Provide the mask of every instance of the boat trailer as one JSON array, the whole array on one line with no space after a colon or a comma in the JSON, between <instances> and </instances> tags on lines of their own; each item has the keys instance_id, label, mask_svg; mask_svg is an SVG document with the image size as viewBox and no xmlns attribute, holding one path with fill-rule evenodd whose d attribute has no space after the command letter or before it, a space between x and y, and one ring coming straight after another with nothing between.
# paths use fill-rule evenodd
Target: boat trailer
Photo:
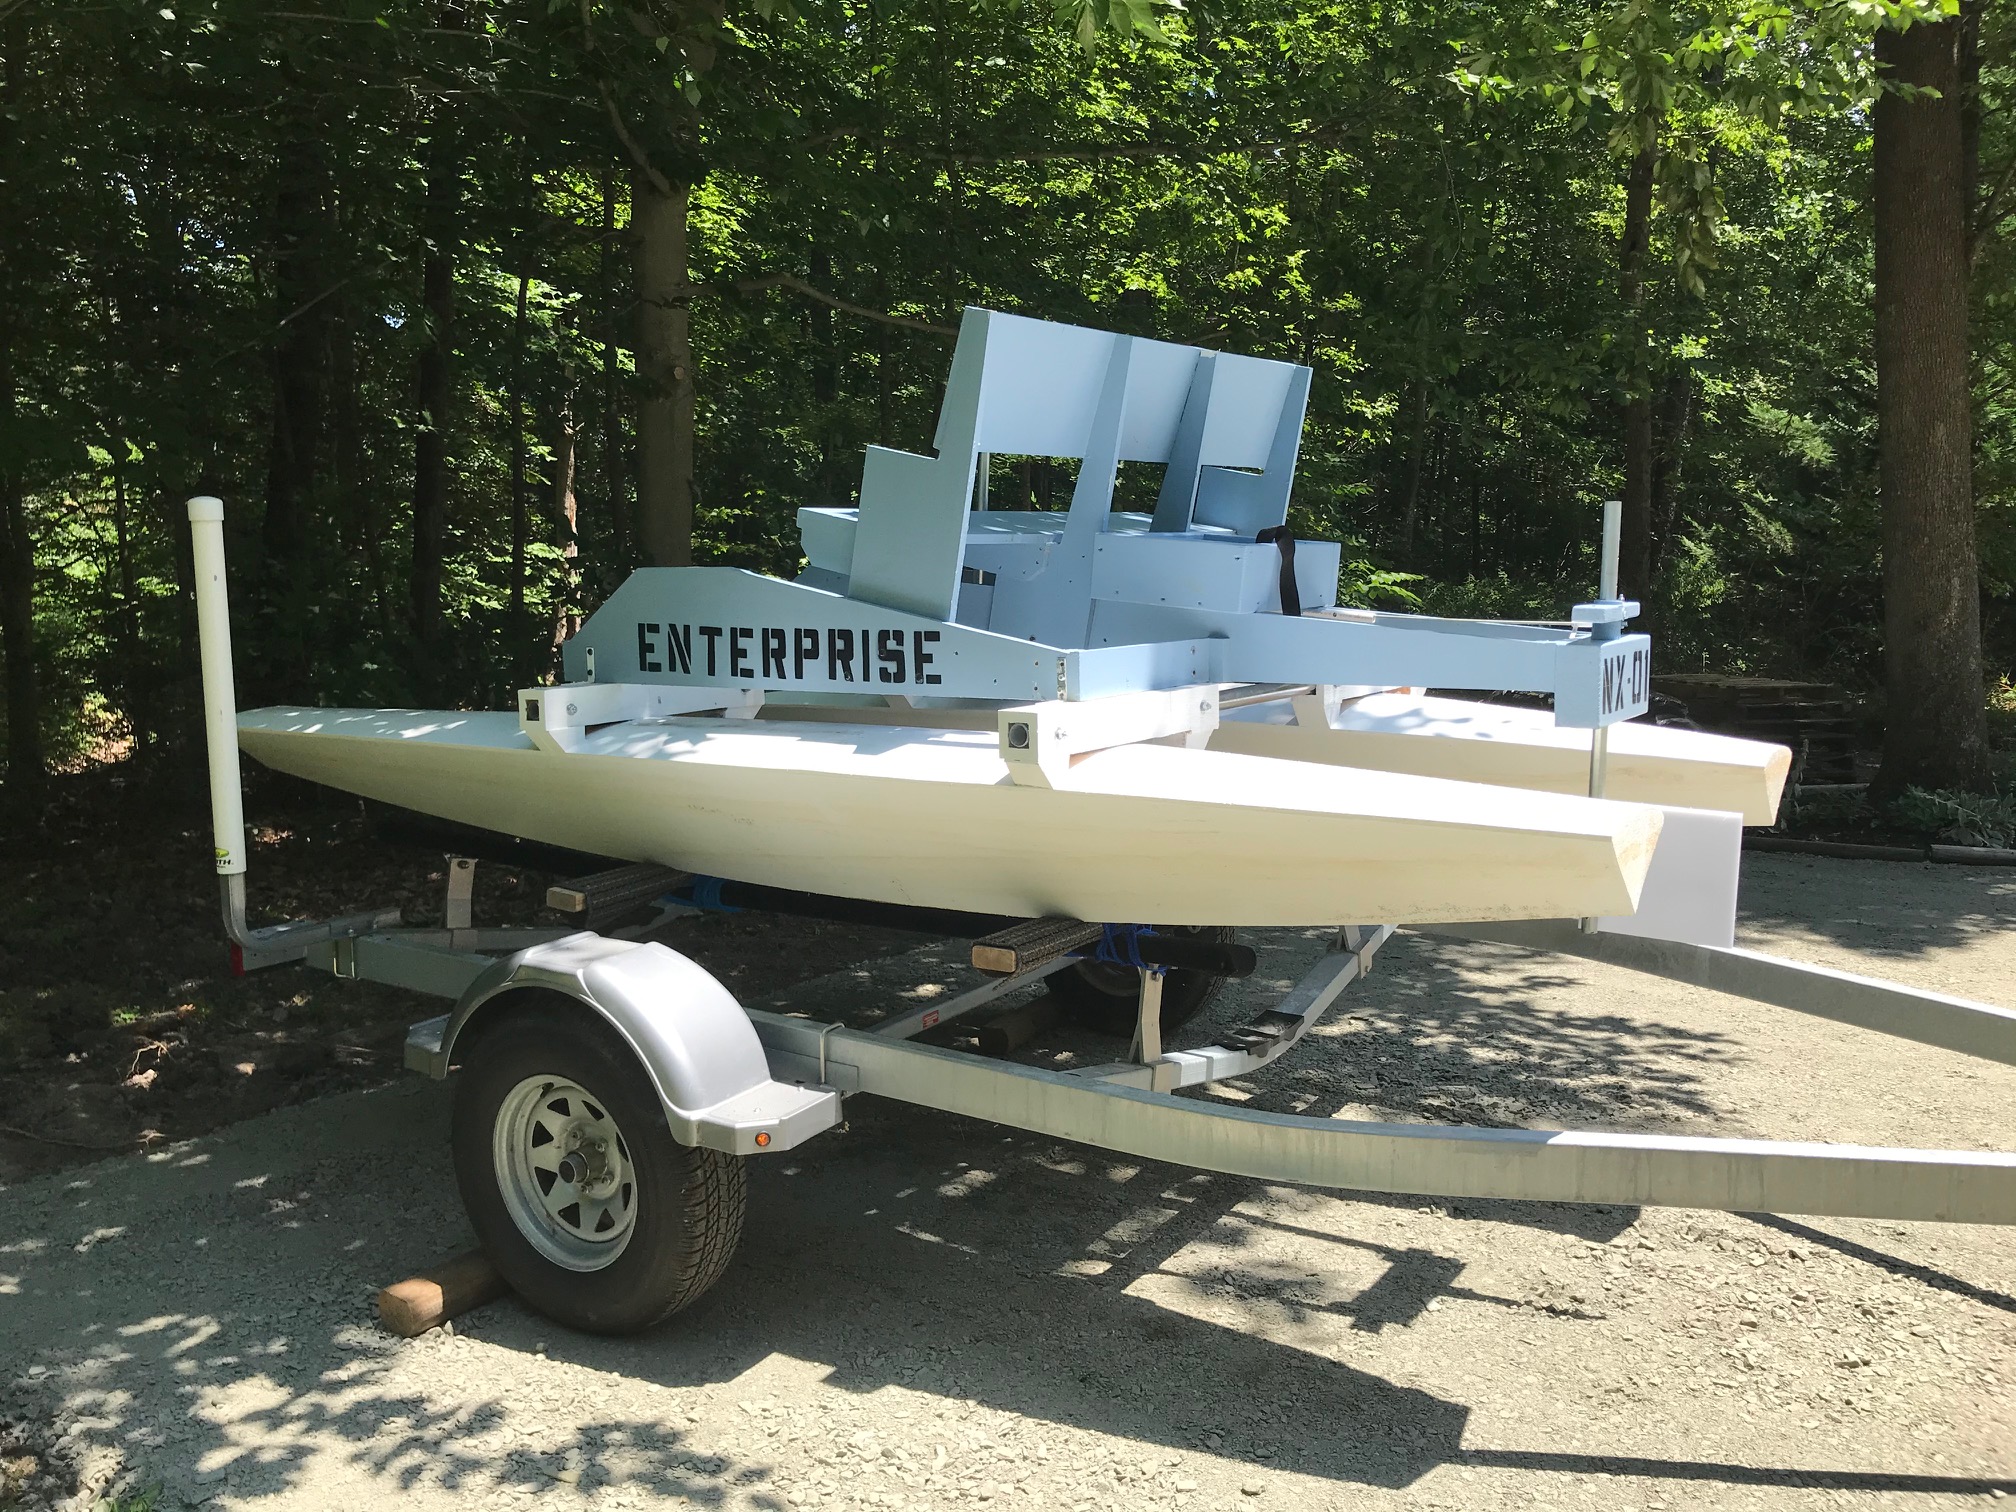
<instances>
[{"instance_id":1,"label":"boat trailer","mask_svg":"<svg viewBox=\"0 0 2016 1512\"><path fill-rule=\"evenodd\" d=\"M785 1152L842 1123L846 1099L865 1093L1146 1159L1259 1180L1376 1193L2016 1225L2016 1154L1576 1130L1557 1131L1370 1122L1259 1111L1183 1094L1257 1072L1295 1049L1396 933L1390 924L1343 928L1300 982L1253 1017L1201 1045L1166 1047L1160 1005L1172 969L1236 976L1253 968L1237 949L1068 920L1005 921L973 939L972 962L993 976L968 992L923 1007L900 1001L870 1028L745 1008L699 965L634 929L479 927L473 917L474 857L449 857L443 928L405 928L395 908L253 929L246 920L244 838L221 531L197 530L196 543L214 829L224 921L240 971L296 963L451 1000L452 1009L411 1027L405 1063L437 1080L514 1029L558 1039L609 1034L646 1077L672 1151L712 1152L716 1185L733 1198L686 1204L684 1221L703 1257L639 1309L585 1303L573 1285L593 1270L583 1253L622 1223L629 1185L649 1186L649 1144L595 1103L561 1103L566 1117L526 1116L531 1153L506 1151L501 1136L456 1152L464 1197L490 1248L498 1231L475 1210L494 1190L541 1263L500 1266L528 1302L567 1323L613 1333L650 1325L704 1291L731 1253L743 1219L741 1157ZM1563 953L1994 1061L2016 1065L2016 1011L1738 948L1647 938L1558 921L1422 926L1420 931ZM923 1041L919 1036L994 1007L1011 994L1086 963L1139 973L1138 1022L1127 1060L1058 1071ZM640 903L661 903L660 916L696 907L821 913L958 935L960 919L853 900L791 898L634 863L553 887L548 904L592 922ZM534 1089L556 1101L550 1077Z\"/></svg>"},{"instance_id":2,"label":"boat trailer","mask_svg":"<svg viewBox=\"0 0 2016 1512\"><path fill-rule=\"evenodd\" d=\"M462 1197L487 1253L526 1301L566 1324L613 1333L650 1326L704 1292L729 1260L744 1218L745 1158L789 1150L842 1122L847 1098L871 1094L1147 1159L1265 1181L1420 1195L2016 1225L2016 1155L1687 1136L1383 1123L1263 1112L1195 1094L1261 1070L1294 1049L1372 966L1394 925L1345 926L1302 980L1255 1015L1203 1044L1172 1043L1215 982L1254 970L1254 954L1223 931L953 913L689 875L654 864L607 865L548 894L568 928L479 928L471 910L481 834L449 856L443 927L407 928L395 908L254 929L250 924L220 501L190 500L216 859L226 929L240 970L296 963L448 999L450 1010L412 1026L406 1064L438 1079L459 1068L452 1144ZM699 714L749 721L778 693L786 717L998 731L1004 782L1048 789L1089 751L1226 737L1288 756L1297 727L1327 739L1345 698L1419 686L1523 690L1551 697L1553 722L1584 743L1518 748L1600 798L1611 785L1611 729L1647 739L1649 638L1625 630L1638 607L1617 595L1615 507L1608 512L1599 596L1556 625L1437 620L1336 606L1337 545L1294 541L1285 526L1309 370L973 310L965 316L933 458L871 448L858 509L801 511L808 567L795 584L719 567L639 570L564 647L566 683L520 691L517 724L528 749L566 756L606 725ZM1668 807L1653 870L1627 916L1407 927L1575 956L1987 1059L2016 1065L2016 1011L1739 949L1732 934L1742 824L1769 822L1784 770L1747 770L1729 802ZM655 906L658 921L684 909L813 914L969 941L981 984L941 1002L897 1002L866 1027L746 1008L699 965L619 920ZM1083 1009L1088 981L1107 993L1099 1017L1133 1033L1125 1060L1053 1070L934 1043L1038 983ZM1080 458L1071 511L1053 516L987 510L990 452ZM1166 466L1153 516L1114 509L1116 468L1125 460ZM1286 724L1217 722L1274 705ZM1561 777L1532 766L1521 780L1544 790Z\"/></svg>"},{"instance_id":3,"label":"boat trailer","mask_svg":"<svg viewBox=\"0 0 2016 1512\"><path fill-rule=\"evenodd\" d=\"M617 1026L664 1090L674 1123L695 1143L736 1155L783 1152L842 1122L844 1099L866 1093L1147 1159L1266 1181L1392 1194L2016 1225L2016 1155L1710 1137L1397 1124L1280 1114L1171 1095L1258 1072L1293 1049L1371 969L1393 926L1346 928L1293 987L1250 1019L1193 1048L1161 1048L1157 1023L1163 967L1141 966L1140 1025L1128 1061L1056 1071L918 1041L1080 961L1061 952L928 1007L901 998L870 1029L736 1006L717 985L700 1009L746 1021L768 1074L750 1087L708 1081L674 1065L698 967L662 944L574 929L472 928L467 909L474 861L450 858L447 928L360 927L354 919L246 930L227 913L245 969L299 960L343 978L373 981L454 1000L452 1010L413 1025L406 1046L407 1069L446 1078L461 1040L487 1008L525 986L557 992ZM1577 920L1425 927L1414 931L1575 956L2006 1064L2016 1064L2016 1011L1757 952L1583 932ZM693 878L651 867L660 895L691 888ZM550 889L548 899L582 893L578 881ZM620 885L642 869L623 866L605 875ZM981 938L975 958L1001 948Z\"/></svg>"}]
</instances>

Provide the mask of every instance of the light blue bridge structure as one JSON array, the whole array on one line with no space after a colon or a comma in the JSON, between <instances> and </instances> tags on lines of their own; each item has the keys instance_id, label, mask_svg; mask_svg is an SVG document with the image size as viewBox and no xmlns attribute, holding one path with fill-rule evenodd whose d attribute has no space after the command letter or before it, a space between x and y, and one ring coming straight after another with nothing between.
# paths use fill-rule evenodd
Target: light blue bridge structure
<instances>
[{"instance_id":1,"label":"light blue bridge structure","mask_svg":"<svg viewBox=\"0 0 2016 1512\"><path fill-rule=\"evenodd\" d=\"M969 308L964 313L931 456L869 447L857 509L803 508L798 515L807 566L796 583L724 566L637 570L564 648L567 680L937 700L1084 700L1203 684L1290 683L1526 691L1553 696L1557 724L1596 730L1645 712L1649 699L1649 638L1625 630L1638 605L1611 596L1575 606L1566 625L1460 620L1337 607L1338 543L1294 539L1285 528L1312 373L1304 366ZM989 454L1074 459L1081 464L1068 511L987 510L985 468ZM1163 478L1153 515L1113 509L1120 463L1162 464Z\"/></svg>"}]
</instances>

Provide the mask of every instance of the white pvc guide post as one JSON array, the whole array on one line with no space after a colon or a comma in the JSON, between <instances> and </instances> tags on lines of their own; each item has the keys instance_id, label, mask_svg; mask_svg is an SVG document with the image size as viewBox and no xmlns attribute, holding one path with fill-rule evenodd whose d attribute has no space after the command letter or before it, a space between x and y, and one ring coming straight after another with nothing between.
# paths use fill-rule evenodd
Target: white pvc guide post
<instances>
[{"instance_id":1,"label":"white pvc guide post","mask_svg":"<svg viewBox=\"0 0 2016 1512\"><path fill-rule=\"evenodd\" d=\"M1602 544L1599 571L1599 600L1615 600L1618 596L1619 561L1621 548L1621 521L1622 501L1610 500L1603 504Z\"/></svg>"},{"instance_id":2,"label":"white pvc guide post","mask_svg":"<svg viewBox=\"0 0 2016 1512\"><path fill-rule=\"evenodd\" d=\"M192 535L200 653L216 870L220 876L237 876L245 873L244 828L223 530L224 506L216 497L198 496L186 502Z\"/></svg>"},{"instance_id":3,"label":"white pvc guide post","mask_svg":"<svg viewBox=\"0 0 2016 1512\"><path fill-rule=\"evenodd\" d=\"M1602 541L1599 562L1599 600L1616 600L1619 592L1619 562L1621 551L1621 500L1610 500L1603 504ZM1604 797L1607 773L1608 726L1600 726L1592 732L1588 789L1590 797ZM1583 931L1594 935L1598 930L1598 919L1591 917L1583 920Z\"/></svg>"}]
</instances>

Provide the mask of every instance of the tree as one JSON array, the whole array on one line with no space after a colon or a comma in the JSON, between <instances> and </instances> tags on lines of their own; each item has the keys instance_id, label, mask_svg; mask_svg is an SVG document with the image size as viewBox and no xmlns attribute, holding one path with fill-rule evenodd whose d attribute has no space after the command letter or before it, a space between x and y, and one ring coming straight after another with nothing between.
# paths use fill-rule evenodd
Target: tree
<instances>
[{"instance_id":1,"label":"tree","mask_svg":"<svg viewBox=\"0 0 2016 1512\"><path fill-rule=\"evenodd\" d=\"M37 811L45 784L41 698L35 651L36 556L28 513L29 418L24 412L17 363L21 339L34 237L27 198L32 191L26 175L47 164L47 156L26 143L30 80L47 59L40 49L31 57L31 17L19 9L0 14L0 166L0 289L7 292L0 300L0 655L4 655L7 754L5 792L8 807L21 815Z\"/></svg>"},{"instance_id":2,"label":"tree","mask_svg":"<svg viewBox=\"0 0 2016 1512\"><path fill-rule=\"evenodd\" d=\"M1700 0L1684 6L1645 0L1608 0L1585 12L1528 11L1472 33L1473 54L1458 77L1486 99L1524 92L1541 96L1567 119L1604 126L1611 151L1622 161L1624 201L1617 259L1619 380L1623 426L1621 588L1628 597L1650 598L1658 549L1655 498L1662 465L1654 419L1655 393L1683 374L1662 375L1649 318L1647 269L1655 208L1668 212L1674 281L1690 295L1705 294L1704 269L1713 269L1723 207L1708 146L1742 118L1777 125L1790 114L1859 109L1868 94L1866 59L1871 26L1934 14L1939 0L1878 0L1870 6L1837 6L1825 0Z\"/></svg>"},{"instance_id":3,"label":"tree","mask_svg":"<svg viewBox=\"0 0 2016 1512\"><path fill-rule=\"evenodd\" d=\"M1978 566L1974 511L1969 325L1969 223L1971 187L1965 148L1962 23L1951 19L1887 30L1877 38L1876 55L1885 86L1875 106L1873 208L1885 639L1885 745L1877 790L1894 794L1909 786L1984 791L1992 787L1984 707Z\"/></svg>"}]
</instances>

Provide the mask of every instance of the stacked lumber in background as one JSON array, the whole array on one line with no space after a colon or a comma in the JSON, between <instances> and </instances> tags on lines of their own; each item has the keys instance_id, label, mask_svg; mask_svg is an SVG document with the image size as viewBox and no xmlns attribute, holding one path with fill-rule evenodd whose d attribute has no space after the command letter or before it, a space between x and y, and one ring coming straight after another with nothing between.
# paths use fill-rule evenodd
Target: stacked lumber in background
<instances>
[{"instance_id":1,"label":"stacked lumber in background","mask_svg":"<svg viewBox=\"0 0 2016 1512\"><path fill-rule=\"evenodd\" d=\"M1654 676L1653 691L1686 707L1688 718L1703 730L1784 744L1793 751L1792 783L1853 782L1856 778L1855 758L1863 736L1862 719L1847 691L1830 684L1704 673Z\"/></svg>"}]
</instances>

